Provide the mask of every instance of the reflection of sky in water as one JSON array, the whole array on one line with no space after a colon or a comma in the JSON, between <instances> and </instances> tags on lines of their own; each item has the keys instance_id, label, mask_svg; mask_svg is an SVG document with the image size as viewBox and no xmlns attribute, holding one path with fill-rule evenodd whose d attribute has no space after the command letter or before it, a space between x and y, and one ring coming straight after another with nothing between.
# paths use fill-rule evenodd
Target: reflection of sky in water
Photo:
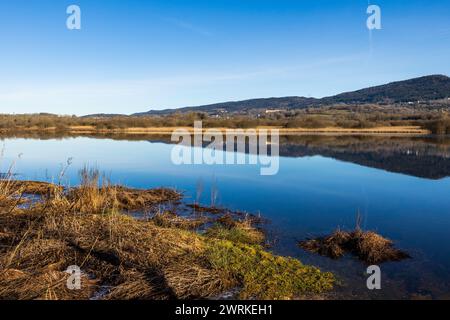
<instances>
[{"instance_id":1,"label":"reflection of sky in water","mask_svg":"<svg viewBox=\"0 0 450 320\"><path fill-rule=\"evenodd\" d=\"M78 138L61 140L6 140L4 157L1 170L5 171L8 164L22 152L22 156L17 162L15 171L24 179L41 179L58 176L60 166L66 163L68 157L73 157L73 162L66 173L72 184L76 183L77 172L85 163L97 167L111 177L112 181L143 188L159 186L175 187L186 192L187 197L194 198L199 180L205 185L201 200L209 205L211 184L215 181L219 192L218 203L232 208L261 214L271 220L270 228L278 232L279 241L274 249L287 254L299 256L307 260L312 258L295 247L295 240L308 236L329 232L337 226L353 227L358 209L364 215L364 227L376 230L393 239L403 248L416 252L418 256L428 259L435 266L442 265L447 278L450 273L450 203L449 199L450 179L427 180L346 163L318 156L301 158L280 158L280 172L274 176L260 176L260 166L236 165L212 166L203 165L175 166L170 161L171 145L161 143L118 141ZM417 260L397 264L408 270L410 264L417 264Z\"/></svg>"}]
</instances>

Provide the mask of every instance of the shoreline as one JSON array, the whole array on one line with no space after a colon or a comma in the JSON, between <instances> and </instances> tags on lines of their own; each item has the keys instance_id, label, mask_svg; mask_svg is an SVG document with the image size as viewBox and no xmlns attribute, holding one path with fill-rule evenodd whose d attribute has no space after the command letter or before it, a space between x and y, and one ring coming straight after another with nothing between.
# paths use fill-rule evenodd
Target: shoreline
<instances>
[{"instance_id":1,"label":"shoreline","mask_svg":"<svg viewBox=\"0 0 450 320\"><path fill-rule=\"evenodd\" d=\"M176 204L184 197L174 189L135 189L120 185L100 184L99 172L86 169L79 174L84 180L79 186L66 188L50 183L35 181L0 180L0 209L4 223L0 238L3 249L0 255L0 298L26 300L88 300L94 297L104 300L165 300L208 299L239 288L235 298L242 300L257 299L278 299L287 300L321 296L331 293L337 284L335 276L316 267L302 264L299 260L270 253L265 246L265 234L258 226L260 218L215 207L204 207L194 204L189 218L178 214L177 210L168 210L161 212L158 208L166 204ZM72 292L65 285L69 276L66 270L70 265L80 269L82 290ZM148 212L142 220L133 216L133 212ZM26 194L38 195L40 200L27 200ZM201 226L208 226L204 232L198 232Z\"/></svg>"},{"instance_id":2,"label":"shoreline","mask_svg":"<svg viewBox=\"0 0 450 320\"><path fill-rule=\"evenodd\" d=\"M419 126L397 126L393 127L357 128L339 128L335 127L315 128L294 128L266 127L244 128L243 129L218 127L205 128L201 129L203 133L209 130L216 130L224 132L227 130L278 130L280 135L324 134L355 135L428 135L432 134L430 130L424 129ZM49 133L88 134L137 134L147 134L170 135L176 130L186 130L193 133L194 127L134 127L119 129L97 129L92 126L74 126L62 131L56 127L42 128L35 127L15 129L0 129L0 133L34 133L38 132Z\"/></svg>"}]
</instances>

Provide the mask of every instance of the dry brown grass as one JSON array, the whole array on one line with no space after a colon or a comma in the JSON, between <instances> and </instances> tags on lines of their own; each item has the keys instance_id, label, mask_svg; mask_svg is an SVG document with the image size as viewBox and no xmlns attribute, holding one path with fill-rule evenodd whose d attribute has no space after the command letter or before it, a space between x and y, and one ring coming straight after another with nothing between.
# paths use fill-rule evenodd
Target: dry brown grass
<instances>
[{"instance_id":1,"label":"dry brown grass","mask_svg":"<svg viewBox=\"0 0 450 320\"><path fill-rule=\"evenodd\" d=\"M410 257L407 253L395 248L393 242L372 231L363 232L360 228L357 228L351 232L343 231L339 229L328 236L315 239L306 240L299 243L300 247L310 252L317 253L321 255L335 259L342 257L346 253L351 253L355 255L360 259L366 263L373 264L391 261L399 261Z\"/></svg>"},{"instance_id":2,"label":"dry brown grass","mask_svg":"<svg viewBox=\"0 0 450 320\"><path fill-rule=\"evenodd\" d=\"M346 251L346 245L350 240L351 236L348 232L344 232L340 230L337 230L329 236L321 238L313 239L301 242L300 243L300 247L308 251L315 253L335 259L342 257Z\"/></svg>"},{"instance_id":3,"label":"dry brown grass","mask_svg":"<svg viewBox=\"0 0 450 320\"><path fill-rule=\"evenodd\" d=\"M141 210L146 209L152 207L156 204L161 203L161 200L167 201L171 201L175 202L181 199L181 194L174 190L170 189L160 188L147 190L133 189L127 188L120 186L115 187L116 191L116 199L118 203L119 209L128 210Z\"/></svg>"},{"instance_id":4,"label":"dry brown grass","mask_svg":"<svg viewBox=\"0 0 450 320\"><path fill-rule=\"evenodd\" d=\"M356 250L360 259L369 263L380 263L388 261L398 261L409 258L411 257L408 254L402 251L395 248L393 242L389 240L374 232L367 232L357 231L353 236L356 240L357 249Z\"/></svg>"},{"instance_id":5,"label":"dry brown grass","mask_svg":"<svg viewBox=\"0 0 450 320\"><path fill-rule=\"evenodd\" d=\"M52 195L56 192L61 192L63 189L63 187L55 184L45 182L33 181L25 181L11 180L10 182L11 186L17 190L19 194L21 193L25 194L44 195L42 196L48 195Z\"/></svg>"},{"instance_id":6,"label":"dry brown grass","mask_svg":"<svg viewBox=\"0 0 450 320\"><path fill-rule=\"evenodd\" d=\"M150 209L154 206L163 202L176 201L181 200L181 194L174 190L161 188L147 190L126 188L122 186L116 186L111 184L107 178L101 177L99 171L95 169L84 168L80 173L81 177L81 185L75 188L71 188L68 193L68 199L73 205L70 210L85 213L105 213L117 210L134 211L140 210L143 211Z\"/></svg>"},{"instance_id":7,"label":"dry brown grass","mask_svg":"<svg viewBox=\"0 0 450 320\"><path fill-rule=\"evenodd\" d=\"M154 190L134 190L99 182L99 173L94 170L83 170L82 175L82 185L65 191L61 189L26 209L13 206L8 211L3 204L0 214L1 233L0 238L0 297L15 299L68 299L77 298L82 299L92 296L93 292L84 290L67 294L65 269L72 265L78 265L96 280L99 285L110 284L115 287L122 288L132 282L131 272L139 277L147 276L147 285L155 289L158 281L155 277L148 277L150 270L156 275L161 274L161 269L179 255L195 252L198 248L196 241L176 229L170 231L157 227L154 223L135 220L118 212L118 208L129 209L139 209L179 198L179 194L171 190L158 189ZM7 181L3 181L1 187L3 197L0 203L5 204L12 197L24 191L42 194L45 184ZM91 281L86 278L84 282L92 288ZM29 285L35 288L30 290ZM141 282L144 287L146 282Z\"/></svg>"},{"instance_id":8,"label":"dry brown grass","mask_svg":"<svg viewBox=\"0 0 450 320\"><path fill-rule=\"evenodd\" d=\"M168 229L159 227L151 222L139 221L120 214L74 214L60 213L52 209L51 213L27 212L28 220L19 230L13 223L6 226L16 231L16 239L8 239L8 244L1 254L0 267L2 278L0 285L0 298L32 298L24 293L29 290L28 286L18 285L16 279L9 277L7 270L16 270L34 275L25 282L31 285L50 271L62 273L69 265L78 265L88 274L94 277L99 285L108 285L114 288L106 297L113 299L118 297L129 299L139 298L133 292L125 289L137 286L141 298L167 298L167 291L179 291L196 298L196 292L186 292L185 287L192 283L196 275L192 274L190 279L180 277L181 272L196 267L199 274L212 275L197 259L194 265L190 257L196 257L202 251L202 241L196 236L178 229ZM84 297L85 292L71 292L81 299ZM21 216L16 214L5 218L15 221ZM56 293L55 297L67 297L55 287ZM178 273L173 270L178 270L180 275L174 276ZM211 294L218 294L215 289ZM165 275L166 270L172 271ZM209 293L203 292L204 297ZM185 279L189 283L182 283ZM178 297L175 293L171 296Z\"/></svg>"},{"instance_id":9,"label":"dry brown grass","mask_svg":"<svg viewBox=\"0 0 450 320\"><path fill-rule=\"evenodd\" d=\"M152 221L158 226L168 228L176 228L188 230L195 230L203 226L211 220L205 216L196 216L188 218L178 216L176 213L166 211L164 212L158 213L153 216Z\"/></svg>"},{"instance_id":10,"label":"dry brown grass","mask_svg":"<svg viewBox=\"0 0 450 320\"><path fill-rule=\"evenodd\" d=\"M20 191L17 187L16 189L13 184L8 180L2 180L4 179L0 180L0 207L4 210L8 210L9 207L14 207L15 205L14 197L18 195Z\"/></svg>"},{"instance_id":11,"label":"dry brown grass","mask_svg":"<svg viewBox=\"0 0 450 320\"><path fill-rule=\"evenodd\" d=\"M66 284L69 277L69 273L58 271L44 271L37 273L27 273L20 270L12 269L8 269L0 272L0 297L10 300L71 300L75 299L80 300L87 300L92 296L95 286L95 282L91 281L86 275L82 274L82 283L84 284L80 290L74 291L68 289Z\"/></svg>"}]
</instances>

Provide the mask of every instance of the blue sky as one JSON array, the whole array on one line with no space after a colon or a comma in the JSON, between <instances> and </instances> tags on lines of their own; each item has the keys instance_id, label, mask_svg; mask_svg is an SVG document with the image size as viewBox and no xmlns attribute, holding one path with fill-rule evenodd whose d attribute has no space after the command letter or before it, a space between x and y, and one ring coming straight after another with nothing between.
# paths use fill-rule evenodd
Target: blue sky
<instances>
[{"instance_id":1,"label":"blue sky","mask_svg":"<svg viewBox=\"0 0 450 320\"><path fill-rule=\"evenodd\" d=\"M382 12L382 30L373 30L371 38L366 27L368 0L314 0L304 1L270 0L198 0L194 1L92 0L0 0L0 113L52 112L60 114L117 113L130 113L156 109L188 106L251 98L298 95L320 97L387 82L436 73L450 75L450 3L446 1L428 0L370 0L371 4L380 5ZM82 29L69 31L66 27L66 8L72 4L80 5L82 13Z\"/></svg>"}]
</instances>

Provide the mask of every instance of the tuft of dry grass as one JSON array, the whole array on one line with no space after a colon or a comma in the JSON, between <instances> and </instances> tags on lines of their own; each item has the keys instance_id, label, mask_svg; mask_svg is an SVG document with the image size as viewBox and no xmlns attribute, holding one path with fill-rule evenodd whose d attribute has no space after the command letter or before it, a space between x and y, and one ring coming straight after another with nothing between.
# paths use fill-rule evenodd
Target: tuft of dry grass
<instances>
[{"instance_id":1,"label":"tuft of dry grass","mask_svg":"<svg viewBox=\"0 0 450 320\"><path fill-rule=\"evenodd\" d=\"M37 181L27 181L9 180L12 187L19 191L18 193L37 195L47 196L48 195L53 195L57 192L62 192L63 188L62 186L50 183Z\"/></svg>"},{"instance_id":2,"label":"tuft of dry grass","mask_svg":"<svg viewBox=\"0 0 450 320\"><path fill-rule=\"evenodd\" d=\"M181 194L174 190L161 188L148 190L125 188L127 187L112 185L105 177L101 177L99 171L96 169L85 168L80 171L81 181L80 186L69 190L67 197L72 204L71 210L86 213L106 213L119 210L128 211L135 211L139 210L144 211L148 210L164 202L177 201L181 199Z\"/></svg>"},{"instance_id":3,"label":"tuft of dry grass","mask_svg":"<svg viewBox=\"0 0 450 320\"><path fill-rule=\"evenodd\" d=\"M310 252L317 253L321 255L335 259L342 257L347 252L355 255L361 260L370 264L375 264L390 261L399 261L410 257L407 253L395 248L393 242L372 231L363 232L358 226L354 231L350 232L338 229L329 236L306 240L299 243L300 247Z\"/></svg>"},{"instance_id":4,"label":"tuft of dry grass","mask_svg":"<svg viewBox=\"0 0 450 320\"><path fill-rule=\"evenodd\" d=\"M380 263L388 261L399 261L410 257L407 253L402 251L395 248L393 242L389 240L374 232L363 232L358 230L354 232L353 237L356 241L356 251L359 258L364 261L368 263L373 264Z\"/></svg>"},{"instance_id":5,"label":"tuft of dry grass","mask_svg":"<svg viewBox=\"0 0 450 320\"><path fill-rule=\"evenodd\" d=\"M115 186L116 194L116 198L119 209L130 211L135 210L142 210L150 208L161 203L162 201L167 202L175 202L181 199L181 194L176 191L171 189L159 188L147 190L135 189L127 188L120 186Z\"/></svg>"},{"instance_id":6,"label":"tuft of dry grass","mask_svg":"<svg viewBox=\"0 0 450 320\"><path fill-rule=\"evenodd\" d=\"M337 259L341 257L345 254L346 250L346 246L349 242L351 237L350 233L342 231L338 229L330 235L322 238L312 239L305 241L300 242L300 247L308 251L332 258L333 259Z\"/></svg>"},{"instance_id":7,"label":"tuft of dry grass","mask_svg":"<svg viewBox=\"0 0 450 320\"><path fill-rule=\"evenodd\" d=\"M0 208L3 210L10 211L14 210L16 206L24 202L25 200L23 196L25 188L20 185L15 183L15 181L11 179L11 175L7 173L7 176L0 180Z\"/></svg>"},{"instance_id":8,"label":"tuft of dry grass","mask_svg":"<svg viewBox=\"0 0 450 320\"><path fill-rule=\"evenodd\" d=\"M153 218L152 217L152 222L161 227L170 228L175 228L189 230L194 230L198 229L204 225L209 222L209 218L204 216L197 216L193 218L189 218L181 217L172 212L166 211L164 212L155 214Z\"/></svg>"}]
</instances>

